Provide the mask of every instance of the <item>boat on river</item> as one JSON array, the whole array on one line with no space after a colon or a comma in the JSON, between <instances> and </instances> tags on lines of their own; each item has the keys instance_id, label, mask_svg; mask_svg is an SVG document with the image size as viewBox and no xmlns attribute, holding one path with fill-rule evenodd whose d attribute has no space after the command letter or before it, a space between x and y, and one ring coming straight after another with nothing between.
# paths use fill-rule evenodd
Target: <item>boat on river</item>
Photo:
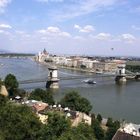
<instances>
[{"instance_id":1,"label":"boat on river","mask_svg":"<svg viewBox=\"0 0 140 140\"><path fill-rule=\"evenodd\" d=\"M96 81L95 81L91 79L87 79L82 81L85 83L92 84L96 84Z\"/></svg>"}]
</instances>

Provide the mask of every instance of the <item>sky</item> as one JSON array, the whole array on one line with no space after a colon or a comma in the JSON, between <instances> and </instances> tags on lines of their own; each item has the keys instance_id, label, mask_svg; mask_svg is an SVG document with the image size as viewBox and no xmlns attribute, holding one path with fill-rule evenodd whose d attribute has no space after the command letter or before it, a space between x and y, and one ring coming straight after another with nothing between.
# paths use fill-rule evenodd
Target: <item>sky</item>
<instances>
[{"instance_id":1,"label":"sky","mask_svg":"<svg viewBox=\"0 0 140 140\"><path fill-rule=\"evenodd\" d=\"M45 47L48 52L55 54L62 54L85 55L123 56L140 56L140 0L0 0L0 50L7 50L11 52L26 53L36 53L43 50Z\"/></svg>"}]
</instances>

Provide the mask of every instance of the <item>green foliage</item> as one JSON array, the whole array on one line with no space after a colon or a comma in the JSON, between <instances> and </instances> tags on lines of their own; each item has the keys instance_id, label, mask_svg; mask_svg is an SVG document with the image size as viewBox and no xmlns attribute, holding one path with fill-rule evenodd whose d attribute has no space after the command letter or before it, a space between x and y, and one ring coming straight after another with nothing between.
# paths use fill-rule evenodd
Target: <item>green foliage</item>
<instances>
[{"instance_id":1,"label":"green foliage","mask_svg":"<svg viewBox=\"0 0 140 140\"><path fill-rule=\"evenodd\" d=\"M26 91L23 89L15 89L14 94L14 96L19 96L23 98L27 95Z\"/></svg>"},{"instance_id":2,"label":"green foliage","mask_svg":"<svg viewBox=\"0 0 140 140\"><path fill-rule=\"evenodd\" d=\"M82 136L84 137L88 140L92 140L95 139L94 132L93 134L92 128L87 124L81 123L77 126L76 130L77 128L77 133L84 135Z\"/></svg>"},{"instance_id":3,"label":"green foliage","mask_svg":"<svg viewBox=\"0 0 140 140\"><path fill-rule=\"evenodd\" d=\"M0 107L4 106L7 102L8 101L7 97L4 96L0 94Z\"/></svg>"},{"instance_id":4,"label":"green foliage","mask_svg":"<svg viewBox=\"0 0 140 140\"><path fill-rule=\"evenodd\" d=\"M107 121L106 126L111 127L113 126L113 119L109 117Z\"/></svg>"},{"instance_id":5,"label":"green foliage","mask_svg":"<svg viewBox=\"0 0 140 140\"><path fill-rule=\"evenodd\" d=\"M112 140L112 139L115 134L117 130L113 127L109 127L106 133L105 140Z\"/></svg>"},{"instance_id":6,"label":"green foliage","mask_svg":"<svg viewBox=\"0 0 140 140\"><path fill-rule=\"evenodd\" d=\"M33 140L38 139L39 135L38 134L38 130L41 129L41 124L36 115L32 113L32 112L28 107L24 106L18 106L11 104L7 103L5 106L1 106L0 109L0 137L5 140ZM2 136L1 134L2 132Z\"/></svg>"},{"instance_id":7,"label":"green foliage","mask_svg":"<svg viewBox=\"0 0 140 140\"><path fill-rule=\"evenodd\" d=\"M77 109L78 111L85 112L87 114L89 114L90 110L91 112L92 107L89 101L85 98L81 97L79 100L79 103Z\"/></svg>"},{"instance_id":8,"label":"green foliage","mask_svg":"<svg viewBox=\"0 0 140 140\"><path fill-rule=\"evenodd\" d=\"M90 103L87 99L80 96L77 92L73 91L72 91L67 94L65 96L60 102L60 104L64 107L68 107L73 110L79 111L87 113L87 114L91 111L92 107Z\"/></svg>"},{"instance_id":9,"label":"green foliage","mask_svg":"<svg viewBox=\"0 0 140 140\"><path fill-rule=\"evenodd\" d=\"M106 124L108 127L108 129L106 133L105 140L112 140L113 135L114 136L116 132L120 127L120 122L118 120L113 122L112 118L108 118L107 124Z\"/></svg>"},{"instance_id":10,"label":"green foliage","mask_svg":"<svg viewBox=\"0 0 140 140\"><path fill-rule=\"evenodd\" d=\"M92 126L95 136L98 140L104 140L104 138L105 134L104 136L104 131L100 125L99 121L97 119L93 122Z\"/></svg>"},{"instance_id":11,"label":"green foliage","mask_svg":"<svg viewBox=\"0 0 140 140\"><path fill-rule=\"evenodd\" d=\"M102 120L102 116L99 114L98 114L96 119L99 121L100 124Z\"/></svg>"},{"instance_id":12,"label":"green foliage","mask_svg":"<svg viewBox=\"0 0 140 140\"><path fill-rule=\"evenodd\" d=\"M86 67L86 66L82 64L80 67L80 68L85 69Z\"/></svg>"},{"instance_id":13,"label":"green foliage","mask_svg":"<svg viewBox=\"0 0 140 140\"><path fill-rule=\"evenodd\" d=\"M37 88L39 89L35 89L35 90L31 92L29 99L31 100L32 99L45 102L51 105L55 104L54 103L54 101L52 93L49 91L48 91L41 89Z\"/></svg>"},{"instance_id":14,"label":"green foliage","mask_svg":"<svg viewBox=\"0 0 140 140\"><path fill-rule=\"evenodd\" d=\"M13 96L15 89L17 89L19 84L16 78L13 74L8 74L5 78L4 83L8 91L10 96Z\"/></svg>"},{"instance_id":15,"label":"green foliage","mask_svg":"<svg viewBox=\"0 0 140 140\"><path fill-rule=\"evenodd\" d=\"M111 140L114 135L119 127L120 127L120 122L118 121L113 121L112 118L108 118L107 124L108 128L108 129L105 136L104 131L100 125L102 118L100 114L98 114L96 120L94 114L91 115L92 119L92 124L93 125L89 126L87 124L81 123L76 127L71 127L71 123L69 119L68 119L63 115L59 113L48 113L48 118L47 125L42 124L37 117L36 114L33 113L31 109L26 106L22 105L16 105L12 103L9 103L7 98L5 96L1 95L0 96L0 140L95 140L95 138L99 140ZM66 95L61 101L62 106L72 108L70 109L77 110L87 113L91 110L91 106L88 100L82 97L76 92L73 91ZM54 102L51 92L46 91L41 89L37 89L32 92L30 97L28 98L30 99L41 100L50 104L53 104ZM19 95L22 97L26 92L23 90L17 89L17 87L13 88L14 90L14 95Z\"/></svg>"},{"instance_id":16,"label":"green foliage","mask_svg":"<svg viewBox=\"0 0 140 140\"><path fill-rule=\"evenodd\" d=\"M96 118L95 119L95 114L93 112L91 115L91 125L93 125L94 121Z\"/></svg>"},{"instance_id":17,"label":"green foliage","mask_svg":"<svg viewBox=\"0 0 140 140\"><path fill-rule=\"evenodd\" d=\"M117 119L115 122L114 120L113 126L114 128L119 129L120 127L120 123Z\"/></svg>"},{"instance_id":18,"label":"green foliage","mask_svg":"<svg viewBox=\"0 0 140 140\"><path fill-rule=\"evenodd\" d=\"M76 127L72 128L67 132L63 134L60 138L60 139L57 140L95 140L95 137L93 131L92 131L91 127L86 124L81 123Z\"/></svg>"},{"instance_id":19,"label":"green foliage","mask_svg":"<svg viewBox=\"0 0 140 140\"><path fill-rule=\"evenodd\" d=\"M62 115L57 113L50 113L48 119L48 124L45 126L43 131L42 132L43 139L41 140L47 140L45 139L50 140L55 140L61 136L61 135L69 130L71 125L70 120L66 119L65 116Z\"/></svg>"}]
</instances>

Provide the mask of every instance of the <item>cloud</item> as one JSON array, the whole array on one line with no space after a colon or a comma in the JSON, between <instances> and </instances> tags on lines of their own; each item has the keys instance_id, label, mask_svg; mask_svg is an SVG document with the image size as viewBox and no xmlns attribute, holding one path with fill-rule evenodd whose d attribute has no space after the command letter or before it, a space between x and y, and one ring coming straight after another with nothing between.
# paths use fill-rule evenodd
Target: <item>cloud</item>
<instances>
[{"instance_id":1,"label":"cloud","mask_svg":"<svg viewBox=\"0 0 140 140\"><path fill-rule=\"evenodd\" d=\"M35 1L42 2L47 2L45 3L50 2L63 2L63 0L37 0Z\"/></svg>"},{"instance_id":2,"label":"cloud","mask_svg":"<svg viewBox=\"0 0 140 140\"><path fill-rule=\"evenodd\" d=\"M7 5L13 0L0 0L0 13L3 13L5 11L5 7L7 7Z\"/></svg>"},{"instance_id":3,"label":"cloud","mask_svg":"<svg viewBox=\"0 0 140 140\"><path fill-rule=\"evenodd\" d=\"M126 43L133 43L136 39L132 34L126 33L128 34L122 34L120 37L120 39Z\"/></svg>"},{"instance_id":4,"label":"cloud","mask_svg":"<svg viewBox=\"0 0 140 140\"><path fill-rule=\"evenodd\" d=\"M16 30L15 33L20 34L24 34L25 32L20 30Z\"/></svg>"},{"instance_id":5,"label":"cloud","mask_svg":"<svg viewBox=\"0 0 140 140\"><path fill-rule=\"evenodd\" d=\"M79 30L79 32L89 33L94 31L96 29L91 25L87 25L83 27L82 27L76 24L75 26L74 24L74 28Z\"/></svg>"},{"instance_id":6,"label":"cloud","mask_svg":"<svg viewBox=\"0 0 140 140\"><path fill-rule=\"evenodd\" d=\"M140 27L138 27L134 25L132 25L131 28L138 31L140 30Z\"/></svg>"},{"instance_id":7,"label":"cloud","mask_svg":"<svg viewBox=\"0 0 140 140\"><path fill-rule=\"evenodd\" d=\"M54 19L61 20L69 19L83 15L89 14L94 12L100 10L104 9L105 7L109 7L115 4L120 0L74 0L76 1L72 0L69 0L68 2L61 6L61 9L54 10L54 8L51 15Z\"/></svg>"},{"instance_id":8,"label":"cloud","mask_svg":"<svg viewBox=\"0 0 140 140\"><path fill-rule=\"evenodd\" d=\"M20 30L8 30L8 32L4 29L0 29L0 41L5 45L0 45L3 46L7 49L7 48L12 51L25 52L36 52L40 51L44 48L46 48L50 53L59 54L57 53L70 54L89 54L108 55L114 53L114 55L124 54L128 54L131 55L131 51L133 51L134 53L134 48L139 50L137 43L138 45L139 43L139 39L128 33L120 35L114 35L110 33L103 32L96 34L91 34L93 33L87 34L78 34L80 33L75 34L71 34L67 31L63 30L56 26L49 26L44 29L31 31L29 32L24 31ZM79 31L85 27L86 26L82 27L78 25L73 26ZM115 48L114 51L110 51L110 47L111 48ZM138 54L139 51L136 52ZM127 52L126 50L127 47Z\"/></svg>"},{"instance_id":9,"label":"cloud","mask_svg":"<svg viewBox=\"0 0 140 140\"><path fill-rule=\"evenodd\" d=\"M7 29L11 29L12 27L10 25L6 24L0 24L0 28Z\"/></svg>"},{"instance_id":10,"label":"cloud","mask_svg":"<svg viewBox=\"0 0 140 140\"><path fill-rule=\"evenodd\" d=\"M61 32L59 28L57 27L53 27L51 26L47 28L47 31L53 33L57 33Z\"/></svg>"},{"instance_id":11,"label":"cloud","mask_svg":"<svg viewBox=\"0 0 140 140\"><path fill-rule=\"evenodd\" d=\"M97 39L102 40L109 40L111 38L111 34L107 33L100 33L94 37Z\"/></svg>"},{"instance_id":12,"label":"cloud","mask_svg":"<svg viewBox=\"0 0 140 140\"><path fill-rule=\"evenodd\" d=\"M70 33L62 31L57 27L49 26L51 27L49 27L46 29L42 29L37 31L38 33L51 36L53 35L54 36L59 36L70 37L71 36Z\"/></svg>"},{"instance_id":13,"label":"cloud","mask_svg":"<svg viewBox=\"0 0 140 140\"><path fill-rule=\"evenodd\" d=\"M0 34L9 35L10 35L10 32L4 30L0 30Z\"/></svg>"},{"instance_id":14,"label":"cloud","mask_svg":"<svg viewBox=\"0 0 140 140\"><path fill-rule=\"evenodd\" d=\"M4 33L4 31L2 30L0 30L0 33Z\"/></svg>"}]
</instances>

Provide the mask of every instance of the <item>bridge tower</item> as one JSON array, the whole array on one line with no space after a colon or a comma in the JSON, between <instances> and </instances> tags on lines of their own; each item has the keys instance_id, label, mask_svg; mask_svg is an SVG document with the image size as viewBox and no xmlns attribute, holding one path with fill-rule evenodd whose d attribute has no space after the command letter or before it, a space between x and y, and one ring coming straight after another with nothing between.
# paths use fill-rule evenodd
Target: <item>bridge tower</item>
<instances>
[{"instance_id":1,"label":"bridge tower","mask_svg":"<svg viewBox=\"0 0 140 140\"><path fill-rule=\"evenodd\" d=\"M127 65L123 64L119 64L118 67L115 80L117 84L125 84L127 80L126 81L125 67Z\"/></svg>"},{"instance_id":2,"label":"bridge tower","mask_svg":"<svg viewBox=\"0 0 140 140\"><path fill-rule=\"evenodd\" d=\"M59 82L58 75L58 71L57 67L53 66L55 67L49 67L48 70L49 70L48 75L48 79L46 84L46 88L50 88L55 89L59 88L59 85L58 80Z\"/></svg>"}]
</instances>

